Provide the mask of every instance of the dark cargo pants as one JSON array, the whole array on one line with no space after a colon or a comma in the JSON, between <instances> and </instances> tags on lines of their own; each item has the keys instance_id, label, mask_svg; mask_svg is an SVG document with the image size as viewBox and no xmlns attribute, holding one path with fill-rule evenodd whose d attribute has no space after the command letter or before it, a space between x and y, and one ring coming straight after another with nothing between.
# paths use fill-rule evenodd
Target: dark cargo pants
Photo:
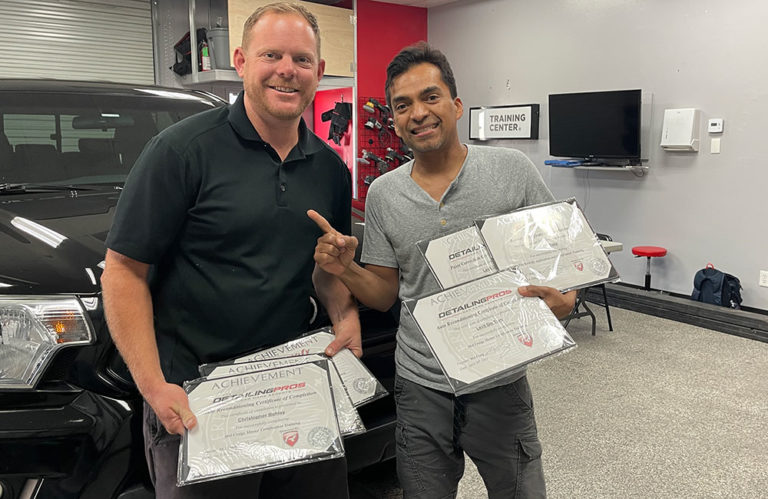
<instances>
[{"instance_id":1,"label":"dark cargo pants","mask_svg":"<svg viewBox=\"0 0 768 499\"><path fill-rule=\"evenodd\" d=\"M459 396L426 388L397 376L395 383L395 395L398 421L396 431L398 476L406 499L439 499L456 497L458 483L464 472L464 451L473 460L487 488L489 499L512 498L545 498L546 494L541 458L541 445L537 435L531 392L526 377L510 384L471 394Z\"/></svg>"}]
</instances>

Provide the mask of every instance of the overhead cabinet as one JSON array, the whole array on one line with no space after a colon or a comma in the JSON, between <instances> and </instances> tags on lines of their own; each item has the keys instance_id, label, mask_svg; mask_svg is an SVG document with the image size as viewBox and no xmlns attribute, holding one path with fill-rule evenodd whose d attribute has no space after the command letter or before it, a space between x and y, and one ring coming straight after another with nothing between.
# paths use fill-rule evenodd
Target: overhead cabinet
<instances>
[{"instance_id":1,"label":"overhead cabinet","mask_svg":"<svg viewBox=\"0 0 768 499\"><path fill-rule=\"evenodd\" d=\"M326 62L325 74L331 76L340 76L349 77L353 76L354 49L354 35L353 14L352 10L309 2L301 1L297 3L305 7L317 17L322 40L321 49L322 57ZM273 2L273 0L228 0L230 64L233 50L241 44L243 23L259 7Z\"/></svg>"},{"instance_id":2,"label":"overhead cabinet","mask_svg":"<svg viewBox=\"0 0 768 499\"><path fill-rule=\"evenodd\" d=\"M194 0L186 0L188 28L185 22L185 30L189 30L191 46L199 46L198 29L205 28L208 32L209 43L218 42L223 38L217 37L214 41L212 36L217 27L201 25L201 19L221 19L220 15L227 14L228 36L222 39L228 40L228 48L224 52L228 60L222 62L220 47L209 47L212 56L215 51L217 59L211 70L201 71L199 65L201 54L199 50L190 52L191 62L191 72L181 77L174 75L169 71L168 77L188 87L208 88L216 93L215 89L221 90L221 85L228 86L240 84L241 80L232 66L232 53L241 44L243 24L256 9L274 0L227 0L225 14L223 1L215 14L207 3ZM354 18L352 10L307 2L298 2L312 12L317 18L322 39L321 56L326 61L325 74L319 85L319 89L347 87L353 85L354 49ZM165 0L159 8L162 12L162 5L168 6L160 17L167 17L172 11L173 0ZM159 30L169 30L169 26L174 23L170 21L166 23L160 22ZM165 47L169 54L174 52L173 47ZM171 15L170 19L179 19L179 15ZM160 83L169 84L161 78ZM199 6L202 12L196 11Z\"/></svg>"}]
</instances>

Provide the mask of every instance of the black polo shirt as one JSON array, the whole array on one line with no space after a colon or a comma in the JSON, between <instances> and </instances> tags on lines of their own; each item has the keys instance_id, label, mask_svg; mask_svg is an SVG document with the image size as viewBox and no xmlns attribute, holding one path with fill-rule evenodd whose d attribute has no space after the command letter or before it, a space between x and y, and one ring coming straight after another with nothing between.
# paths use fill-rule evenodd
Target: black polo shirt
<instances>
[{"instance_id":1,"label":"black polo shirt","mask_svg":"<svg viewBox=\"0 0 768 499\"><path fill-rule=\"evenodd\" d=\"M300 122L299 141L283 162L271 146L263 141L247 118L241 94L233 105L202 112L166 129L149 142L130 173L116 209L116 216L106 244L110 249L142 262L152 264L150 279L156 332L162 368L168 381L176 383L197 377L198 364L228 359L264 346L280 343L306 331L311 312L313 253L320 230L305 214L308 209L316 209L340 231L350 233L351 181L349 171L339 156Z\"/></svg>"}]
</instances>

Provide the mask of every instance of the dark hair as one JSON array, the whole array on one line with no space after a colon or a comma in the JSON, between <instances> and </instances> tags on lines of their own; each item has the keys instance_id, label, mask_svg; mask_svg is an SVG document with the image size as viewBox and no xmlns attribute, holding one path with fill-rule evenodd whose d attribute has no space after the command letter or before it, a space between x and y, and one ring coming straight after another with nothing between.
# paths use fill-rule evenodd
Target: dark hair
<instances>
[{"instance_id":1,"label":"dark hair","mask_svg":"<svg viewBox=\"0 0 768 499\"><path fill-rule=\"evenodd\" d=\"M387 77L385 85L385 92L387 104L391 107L391 99L390 90L394 79L407 71L412 67L419 64L426 63L432 64L440 70L442 80L448 87L450 92L451 98L455 99L457 96L457 89L455 79L450 65L445 55L440 51L431 47L426 42L422 41L404 48L392 59L387 68Z\"/></svg>"}]
</instances>

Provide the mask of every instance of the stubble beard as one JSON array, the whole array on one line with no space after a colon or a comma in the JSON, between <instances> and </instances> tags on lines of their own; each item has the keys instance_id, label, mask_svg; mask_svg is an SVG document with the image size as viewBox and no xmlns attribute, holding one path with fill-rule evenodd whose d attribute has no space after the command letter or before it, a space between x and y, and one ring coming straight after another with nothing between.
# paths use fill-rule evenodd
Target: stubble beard
<instances>
[{"instance_id":1,"label":"stubble beard","mask_svg":"<svg viewBox=\"0 0 768 499\"><path fill-rule=\"evenodd\" d=\"M439 150L444 146L446 142L445 137L439 136L441 137L436 137L428 141L420 141L408 139L402 139L408 147L415 152L420 153L427 153Z\"/></svg>"},{"instance_id":2,"label":"stubble beard","mask_svg":"<svg viewBox=\"0 0 768 499\"><path fill-rule=\"evenodd\" d=\"M299 118L304 112L311 102L314 92L309 92L305 93L300 90L301 96L297 107L289 107L274 103L265 95L271 90L266 87L253 85L251 95L255 97L252 101L257 111L264 116L268 116L282 120L291 120Z\"/></svg>"}]
</instances>

